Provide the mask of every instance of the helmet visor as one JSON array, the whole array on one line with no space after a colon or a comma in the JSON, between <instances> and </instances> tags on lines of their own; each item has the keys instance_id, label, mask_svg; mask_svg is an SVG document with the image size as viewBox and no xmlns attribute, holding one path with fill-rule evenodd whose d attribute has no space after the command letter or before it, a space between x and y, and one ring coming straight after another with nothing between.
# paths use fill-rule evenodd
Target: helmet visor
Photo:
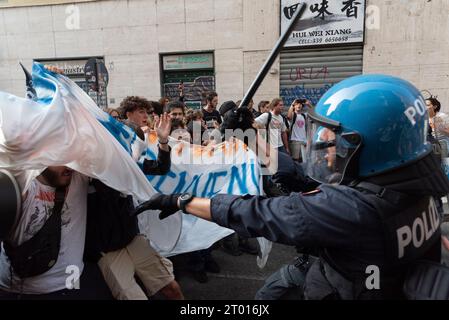
<instances>
[{"instance_id":1,"label":"helmet visor","mask_svg":"<svg viewBox=\"0 0 449 320\"><path fill-rule=\"evenodd\" d=\"M345 175L348 165L354 154L360 144L360 135L354 132L348 133L342 133L341 126L337 123L325 122L321 119L314 118L310 113L308 119L307 134L308 140L306 152L306 172L309 177L321 183L341 183Z\"/></svg>"}]
</instances>

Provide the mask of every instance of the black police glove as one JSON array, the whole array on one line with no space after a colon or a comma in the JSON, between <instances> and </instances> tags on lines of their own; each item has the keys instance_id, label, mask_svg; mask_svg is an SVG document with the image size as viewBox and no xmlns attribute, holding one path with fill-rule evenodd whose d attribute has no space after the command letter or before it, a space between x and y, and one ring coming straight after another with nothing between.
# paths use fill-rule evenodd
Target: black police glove
<instances>
[{"instance_id":1,"label":"black police glove","mask_svg":"<svg viewBox=\"0 0 449 320\"><path fill-rule=\"evenodd\" d=\"M178 199L181 194L175 194L167 195L158 193L152 196L151 199L139 205L135 210L133 214L135 216L147 210L161 210L159 217L161 220L164 219L180 210L178 206Z\"/></svg>"}]
</instances>

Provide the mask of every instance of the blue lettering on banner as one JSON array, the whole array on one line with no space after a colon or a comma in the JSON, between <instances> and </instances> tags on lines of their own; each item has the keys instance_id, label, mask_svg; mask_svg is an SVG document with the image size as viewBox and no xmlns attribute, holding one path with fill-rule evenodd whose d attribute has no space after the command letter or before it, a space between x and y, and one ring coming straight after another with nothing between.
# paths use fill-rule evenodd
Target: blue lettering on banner
<instances>
[{"instance_id":1,"label":"blue lettering on banner","mask_svg":"<svg viewBox=\"0 0 449 320\"><path fill-rule=\"evenodd\" d=\"M221 190L214 191L217 180L220 176L224 177L227 176L227 171L219 171L221 172L216 172L209 174L209 177L205 188L203 192L203 197L211 198L212 197L219 193ZM211 182L211 186L209 189L209 185Z\"/></svg>"},{"instance_id":2,"label":"blue lettering on banner","mask_svg":"<svg viewBox=\"0 0 449 320\"><path fill-rule=\"evenodd\" d=\"M215 172L212 174L213 178L212 179L212 184L210 188L209 192L206 193L206 198L211 198L221 191L221 189L216 191L215 190L215 184L217 183L217 179L220 177L225 177L229 174L228 173L227 171L218 171L220 172Z\"/></svg>"},{"instance_id":3,"label":"blue lettering on banner","mask_svg":"<svg viewBox=\"0 0 449 320\"><path fill-rule=\"evenodd\" d=\"M197 196L198 194L198 184L203 174L199 174L201 175L195 175L192 180L192 181L187 187L184 191L184 192L188 192L188 191L193 184L193 187L191 193L192 195Z\"/></svg>"},{"instance_id":4,"label":"blue lettering on banner","mask_svg":"<svg viewBox=\"0 0 449 320\"><path fill-rule=\"evenodd\" d=\"M238 167L234 166L231 169L231 178L228 189L227 193L229 194L233 194L234 186L235 182L237 181L238 186L240 190L241 194L247 194L248 192L248 188L246 183L247 167L246 162L241 165L242 169L242 173L240 176Z\"/></svg>"},{"instance_id":5,"label":"blue lettering on banner","mask_svg":"<svg viewBox=\"0 0 449 320\"><path fill-rule=\"evenodd\" d=\"M260 192L259 182L256 175L256 169L255 171L256 165L252 160L250 164L251 173L251 177L253 184L256 186L257 192L258 195L262 194Z\"/></svg>"},{"instance_id":6,"label":"blue lettering on banner","mask_svg":"<svg viewBox=\"0 0 449 320\"><path fill-rule=\"evenodd\" d=\"M250 172L248 172L248 167L246 163L237 166L233 166L227 171L221 171L211 172L203 177L203 174L199 174L192 177L188 176L188 171L176 172L170 171L167 175L161 176L157 176L147 175L147 179L151 182L156 191L162 193L180 193L189 192L194 195L202 197L210 198L223 191L221 188L217 190L217 185L225 185L225 183L218 183L219 179L222 178L229 181L227 192L229 194L245 194L249 193L248 185L248 181L254 184L259 194L260 188L256 173L256 164L252 161L249 165ZM199 183L203 181L201 185Z\"/></svg>"},{"instance_id":7,"label":"blue lettering on banner","mask_svg":"<svg viewBox=\"0 0 449 320\"><path fill-rule=\"evenodd\" d=\"M187 187L185 187L186 183L186 181L187 171L182 171L184 172L179 173L179 181L174 191L173 192L174 194L179 193L184 193L189 191L189 190L192 186L193 185L192 191L190 193L195 196L197 195L197 190L199 181L202 174L198 175L195 175L192 180Z\"/></svg>"},{"instance_id":8,"label":"blue lettering on banner","mask_svg":"<svg viewBox=\"0 0 449 320\"><path fill-rule=\"evenodd\" d=\"M188 172L184 171L180 173L179 174L179 181L174 191L173 192L174 194L181 193L186 192L182 190L184 187L186 183L186 177L187 173Z\"/></svg>"}]
</instances>

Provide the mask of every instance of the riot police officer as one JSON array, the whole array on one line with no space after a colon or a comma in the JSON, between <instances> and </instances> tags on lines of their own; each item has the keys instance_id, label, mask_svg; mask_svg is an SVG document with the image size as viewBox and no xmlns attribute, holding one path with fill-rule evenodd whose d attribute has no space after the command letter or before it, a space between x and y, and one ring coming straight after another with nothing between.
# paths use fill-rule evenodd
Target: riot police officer
<instances>
[{"instance_id":1,"label":"riot police officer","mask_svg":"<svg viewBox=\"0 0 449 320\"><path fill-rule=\"evenodd\" d=\"M347 79L332 87L309 113L306 175L321 183L317 189L306 193L295 193L279 197L217 195L211 199L196 198L188 194L165 195L157 194L137 209L136 213L151 209L162 209L161 218L179 210L233 229L244 237L264 237L272 241L290 245L315 248L320 256L309 268L302 286L304 299L376 299L399 298L407 269L420 258L440 262L440 215L435 204L435 199L449 193L449 182L431 151L431 146L426 140L427 132L425 103L418 90L410 83L395 77L380 75L363 75ZM379 286L367 286L367 280L373 270L378 270Z\"/></svg>"}]
</instances>

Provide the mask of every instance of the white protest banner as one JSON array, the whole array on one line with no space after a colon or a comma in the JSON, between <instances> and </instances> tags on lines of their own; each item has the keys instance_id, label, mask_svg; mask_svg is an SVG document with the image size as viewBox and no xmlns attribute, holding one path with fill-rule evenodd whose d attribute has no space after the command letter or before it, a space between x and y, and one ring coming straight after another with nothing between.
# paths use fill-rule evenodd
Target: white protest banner
<instances>
[{"instance_id":1,"label":"white protest banner","mask_svg":"<svg viewBox=\"0 0 449 320\"><path fill-rule=\"evenodd\" d=\"M149 180L157 191L168 194L188 192L200 197L210 198L219 193L239 195L247 194L260 195L261 191L260 168L255 154L250 150L239 140L234 140L217 145L204 147L190 144L183 141L171 140L172 150L171 154L172 162L171 171L165 176L148 176ZM150 236L153 244L163 255L173 255L207 248L217 241L233 232L233 231L219 226L213 223L188 215L182 215L182 230L179 238L174 247L170 248L167 244L172 243L164 238L171 237L169 227L170 223L161 223L157 215L144 213L139 216L139 223L141 231ZM155 132L151 132L148 137L150 148L148 152L152 158L156 158L157 140ZM165 220L177 219L177 215L168 218Z\"/></svg>"},{"instance_id":2,"label":"white protest banner","mask_svg":"<svg viewBox=\"0 0 449 320\"><path fill-rule=\"evenodd\" d=\"M218 193L237 194L261 194L260 169L255 154L239 141L228 142L212 147L198 147L179 141L172 141L172 170L166 176L145 177L135 160L139 158L156 158L156 137L154 133L150 134L147 139L148 145L138 138L133 130L116 120L96 106L90 97L72 81L63 75L58 75L44 69L42 65L34 63L32 80L35 90L34 100L20 98L0 91L0 167L11 170L30 171L28 182L48 166L60 166L65 165L87 176L99 179L111 187L125 194L132 195L137 202L148 200L156 191L166 193L190 192L196 195L209 198ZM146 234L161 254L171 255L208 248L215 242L233 232L216 224L178 213L164 220L159 220L157 212L150 212L139 215L141 231ZM263 252L266 261L268 249Z\"/></svg>"}]
</instances>

